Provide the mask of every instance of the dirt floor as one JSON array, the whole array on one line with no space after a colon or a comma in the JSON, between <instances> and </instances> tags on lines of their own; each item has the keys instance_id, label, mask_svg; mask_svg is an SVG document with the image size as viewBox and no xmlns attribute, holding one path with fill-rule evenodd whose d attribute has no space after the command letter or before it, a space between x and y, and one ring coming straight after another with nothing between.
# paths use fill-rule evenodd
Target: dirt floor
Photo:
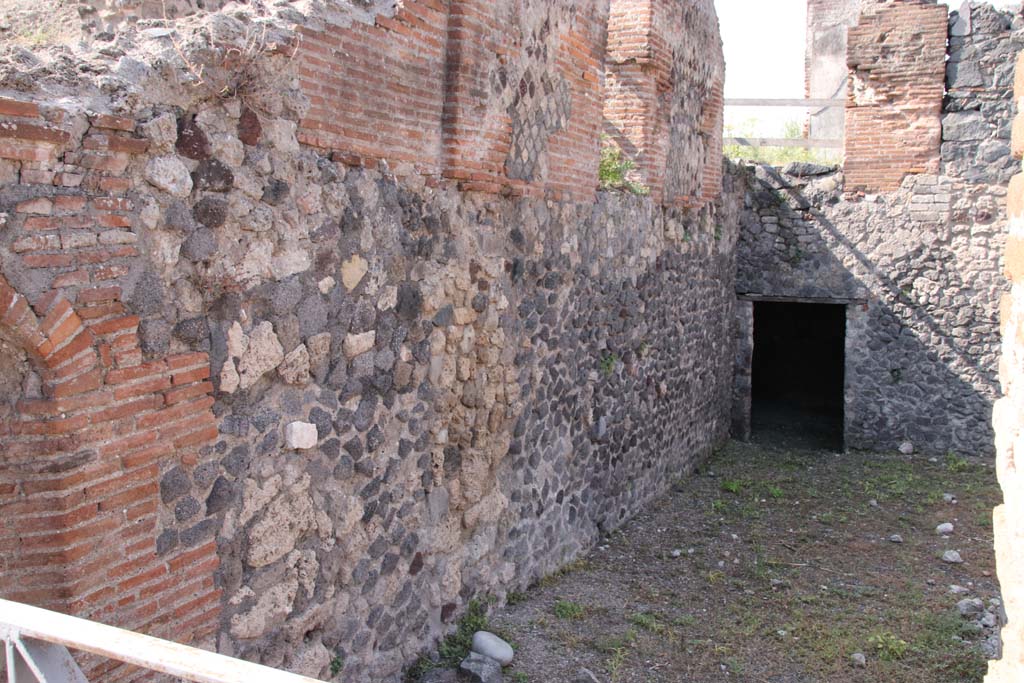
<instances>
[{"instance_id":1,"label":"dirt floor","mask_svg":"<svg viewBox=\"0 0 1024 683\"><path fill-rule=\"evenodd\" d=\"M504 678L515 683L576 681L583 666L603 682L755 681L761 683L982 681L987 659L998 647L994 622L1000 613L992 545L991 510L1000 497L992 466L950 455L945 458L833 452L733 443L569 570L509 599L510 605L491 615L490 627L512 640L517 656ZM958 551L964 561L957 565L941 559L946 551ZM935 528L952 522L954 531L945 537Z\"/></svg>"}]
</instances>

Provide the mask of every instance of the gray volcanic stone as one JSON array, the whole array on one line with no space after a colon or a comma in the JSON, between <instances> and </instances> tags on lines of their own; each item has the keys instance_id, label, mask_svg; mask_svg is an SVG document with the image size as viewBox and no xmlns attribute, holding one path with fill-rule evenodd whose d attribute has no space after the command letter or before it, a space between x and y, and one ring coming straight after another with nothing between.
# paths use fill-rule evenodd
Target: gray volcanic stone
<instances>
[{"instance_id":1,"label":"gray volcanic stone","mask_svg":"<svg viewBox=\"0 0 1024 683\"><path fill-rule=\"evenodd\" d=\"M961 600L957 604L957 609L961 616L968 618L976 617L980 615L985 611L985 607L983 601L977 598L966 598Z\"/></svg>"},{"instance_id":2,"label":"gray volcanic stone","mask_svg":"<svg viewBox=\"0 0 1024 683\"><path fill-rule=\"evenodd\" d=\"M175 326L173 330L174 337L188 344L193 345L198 344L209 339L210 331L207 317L197 317L181 321Z\"/></svg>"},{"instance_id":3,"label":"gray volcanic stone","mask_svg":"<svg viewBox=\"0 0 1024 683\"><path fill-rule=\"evenodd\" d=\"M190 496L181 499L175 506L175 517L178 522L185 521L194 517L201 509L198 501Z\"/></svg>"},{"instance_id":4,"label":"gray volcanic stone","mask_svg":"<svg viewBox=\"0 0 1024 683\"><path fill-rule=\"evenodd\" d=\"M185 203L179 200L175 200L169 204L164 213L164 226L185 233L191 233L197 226L191 211Z\"/></svg>"},{"instance_id":5,"label":"gray volcanic stone","mask_svg":"<svg viewBox=\"0 0 1024 683\"><path fill-rule=\"evenodd\" d=\"M216 253L217 247L217 242L213 231L207 228L202 228L192 233L182 244L180 251L181 256L191 262L198 262L207 261Z\"/></svg>"},{"instance_id":6,"label":"gray volcanic stone","mask_svg":"<svg viewBox=\"0 0 1024 683\"><path fill-rule=\"evenodd\" d=\"M377 397L374 395L365 397L361 400L353 417L353 425L358 431L363 432L367 431L372 424L376 409L377 403Z\"/></svg>"},{"instance_id":7,"label":"gray volcanic stone","mask_svg":"<svg viewBox=\"0 0 1024 683\"><path fill-rule=\"evenodd\" d=\"M140 316L146 316L163 314L165 306L164 285L159 276L148 269L139 278L130 297L129 302L133 311Z\"/></svg>"},{"instance_id":8,"label":"gray volcanic stone","mask_svg":"<svg viewBox=\"0 0 1024 683\"><path fill-rule=\"evenodd\" d=\"M399 285L397 301L395 309L398 315L403 318L408 320L412 320L419 316L423 303L423 296L419 289L415 284L406 282Z\"/></svg>"},{"instance_id":9,"label":"gray volcanic stone","mask_svg":"<svg viewBox=\"0 0 1024 683\"><path fill-rule=\"evenodd\" d=\"M420 679L420 683L457 683L459 679L457 670L451 669L432 669L424 674Z\"/></svg>"},{"instance_id":10,"label":"gray volcanic stone","mask_svg":"<svg viewBox=\"0 0 1024 683\"><path fill-rule=\"evenodd\" d=\"M156 544L156 552L158 556L163 556L178 545L179 540L178 531L174 529L166 529L157 537Z\"/></svg>"},{"instance_id":11,"label":"gray volcanic stone","mask_svg":"<svg viewBox=\"0 0 1024 683\"><path fill-rule=\"evenodd\" d=\"M182 467L178 466L168 471L160 481L160 487L161 499L164 504L170 504L191 490L191 481L189 476Z\"/></svg>"},{"instance_id":12,"label":"gray volcanic stone","mask_svg":"<svg viewBox=\"0 0 1024 683\"><path fill-rule=\"evenodd\" d=\"M468 680L475 683L502 683L503 679L500 663L492 658L479 654L475 652L471 652L469 656L460 663L460 671L464 677Z\"/></svg>"},{"instance_id":13,"label":"gray volcanic stone","mask_svg":"<svg viewBox=\"0 0 1024 683\"><path fill-rule=\"evenodd\" d=\"M219 465L214 462L207 462L195 468L192 475L193 480L198 488L205 489L213 484L219 475L220 471ZM225 451L228 444L221 442Z\"/></svg>"},{"instance_id":14,"label":"gray volcanic stone","mask_svg":"<svg viewBox=\"0 0 1024 683\"><path fill-rule=\"evenodd\" d=\"M982 113L974 111L948 113L942 120L943 140L950 141L977 141L987 139L991 134L991 127L986 121Z\"/></svg>"},{"instance_id":15,"label":"gray volcanic stone","mask_svg":"<svg viewBox=\"0 0 1024 683\"><path fill-rule=\"evenodd\" d=\"M835 172L839 168L834 165L827 165L809 162L791 162L782 169L782 173L786 175L798 177L803 177L827 175Z\"/></svg>"},{"instance_id":16,"label":"gray volcanic stone","mask_svg":"<svg viewBox=\"0 0 1024 683\"><path fill-rule=\"evenodd\" d=\"M188 529L181 532L180 537L181 544L186 548L195 546L213 537L219 525L219 521L214 518L206 518Z\"/></svg>"},{"instance_id":17,"label":"gray volcanic stone","mask_svg":"<svg viewBox=\"0 0 1024 683\"><path fill-rule=\"evenodd\" d=\"M208 138L192 118L184 118L178 121L178 135L175 147L178 154L194 160L202 160L208 158L211 153L211 146Z\"/></svg>"},{"instance_id":18,"label":"gray volcanic stone","mask_svg":"<svg viewBox=\"0 0 1024 683\"><path fill-rule=\"evenodd\" d=\"M273 206L279 205L289 197L290 189L288 183L275 178L270 181L264 191L262 197L262 201Z\"/></svg>"},{"instance_id":19,"label":"gray volcanic stone","mask_svg":"<svg viewBox=\"0 0 1024 683\"><path fill-rule=\"evenodd\" d=\"M169 349L171 334L171 326L164 319L147 319L140 321L138 332L141 350L149 357L163 355L167 353Z\"/></svg>"},{"instance_id":20,"label":"gray volcanic stone","mask_svg":"<svg viewBox=\"0 0 1024 683\"><path fill-rule=\"evenodd\" d=\"M439 327L446 327L452 324L454 311L453 306L449 304L440 309L435 315L433 321L434 324Z\"/></svg>"},{"instance_id":21,"label":"gray volcanic stone","mask_svg":"<svg viewBox=\"0 0 1024 683\"><path fill-rule=\"evenodd\" d=\"M380 428L378 425L374 425L368 432L366 436L366 450L371 453L375 452L384 444L385 438L384 432Z\"/></svg>"},{"instance_id":22,"label":"gray volcanic stone","mask_svg":"<svg viewBox=\"0 0 1024 683\"><path fill-rule=\"evenodd\" d=\"M227 201L219 197L212 197L208 196L197 202L193 209L193 215L198 222L209 228L215 228L223 226L227 219L228 213L228 206Z\"/></svg>"},{"instance_id":23,"label":"gray volcanic stone","mask_svg":"<svg viewBox=\"0 0 1024 683\"><path fill-rule=\"evenodd\" d=\"M274 313L278 315L285 315L294 311L296 307L302 299L303 295L303 289L301 283L296 279L289 279L274 286L271 298L271 306Z\"/></svg>"},{"instance_id":24,"label":"gray volcanic stone","mask_svg":"<svg viewBox=\"0 0 1024 683\"><path fill-rule=\"evenodd\" d=\"M214 158L210 158L201 162L192 175L192 181L196 189L203 191L226 192L233 188L234 180L234 175L230 168L222 162Z\"/></svg>"},{"instance_id":25,"label":"gray volcanic stone","mask_svg":"<svg viewBox=\"0 0 1024 683\"><path fill-rule=\"evenodd\" d=\"M230 481L223 477L218 477L213 486L206 500L206 514L211 515L216 514L225 510L230 506L234 496L234 486Z\"/></svg>"},{"instance_id":26,"label":"gray volcanic stone","mask_svg":"<svg viewBox=\"0 0 1024 683\"><path fill-rule=\"evenodd\" d=\"M329 434L332 430L332 419L330 413L319 407L315 407L310 410L308 417L309 422L315 425L319 434L323 437Z\"/></svg>"}]
</instances>

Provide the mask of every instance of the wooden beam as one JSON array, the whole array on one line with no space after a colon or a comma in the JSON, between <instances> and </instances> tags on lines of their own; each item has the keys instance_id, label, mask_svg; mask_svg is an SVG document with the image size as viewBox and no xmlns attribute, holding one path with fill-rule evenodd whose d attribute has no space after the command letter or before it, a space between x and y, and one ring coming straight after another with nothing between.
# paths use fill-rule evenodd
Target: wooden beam
<instances>
[{"instance_id":1,"label":"wooden beam","mask_svg":"<svg viewBox=\"0 0 1024 683\"><path fill-rule=\"evenodd\" d=\"M738 99L726 99L724 103L726 107L734 106L755 107L795 107L818 108L846 108L846 100L826 99L758 99L740 98Z\"/></svg>"},{"instance_id":2,"label":"wooden beam","mask_svg":"<svg viewBox=\"0 0 1024 683\"><path fill-rule=\"evenodd\" d=\"M725 138L723 141L725 145L737 145L751 147L783 147L813 149L817 148L830 149L844 149L844 140L772 138Z\"/></svg>"}]
</instances>

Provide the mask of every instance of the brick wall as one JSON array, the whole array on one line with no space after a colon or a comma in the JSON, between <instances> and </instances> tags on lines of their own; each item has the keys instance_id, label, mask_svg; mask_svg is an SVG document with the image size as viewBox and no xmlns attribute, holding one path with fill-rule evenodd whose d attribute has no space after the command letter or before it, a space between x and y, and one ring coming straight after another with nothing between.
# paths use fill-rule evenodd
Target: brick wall
<instances>
[{"instance_id":1,"label":"brick wall","mask_svg":"<svg viewBox=\"0 0 1024 683\"><path fill-rule=\"evenodd\" d=\"M348 20L345 24L312 25L301 28L297 59L302 91L310 99L311 108L300 124L299 142L322 149L339 151L342 159L353 165L364 165L387 159L394 169L405 164L424 174L439 175L441 160L441 117L443 104L446 40L448 17L444 0L415 0L403 3L393 16L378 14L369 21Z\"/></svg>"},{"instance_id":2,"label":"brick wall","mask_svg":"<svg viewBox=\"0 0 1024 683\"><path fill-rule=\"evenodd\" d=\"M605 28L608 6L606 0L578 6L569 2L540 3L525 1L452 0L451 7L444 126L445 177L458 180L462 189L527 196L549 195L555 198L592 199L597 182L601 104L600 95Z\"/></svg>"},{"instance_id":3,"label":"brick wall","mask_svg":"<svg viewBox=\"0 0 1024 683\"><path fill-rule=\"evenodd\" d=\"M402 4L392 16L377 14L369 20L301 27L298 58L303 91L312 105L300 127L300 142L335 153L349 165L371 165L385 159L393 170L445 177L457 181L465 191L590 199L596 186L601 108L601 85L607 1L577 5L569 2L541 3L518 0L487 2L480 0L419 0Z\"/></svg>"},{"instance_id":4,"label":"brick wall","mask_svg":"<svg viewBox=\"0 0 1024 683\"><path fill-rule=\"evenodd\" d=\"M7 598L38 604L188 642L212 635L218 620L220 595L211 575L218 563L212 535L194 546L157 553L157 537L169 521L158 492L160 473L176 465L193 466L199 462L199 450L216 436L208 357L203 353L166 355L144 362L137 331L141 320L124 305L121 284L136 257L136 216L127 195L132 183L124 174L132 156L146 150L147 142L133 137L134 120L94 114L85 125L62 110L43 111L32 102L0 98L0 170L6 181L3 242L5 272L33 289L30 299L0 275L0 336L21 348L31 361L21 397L10 397L15 409L0 421L0 521L0 544L5 560L0 576L0 594Z\"/></svg>"},{"instance_id":5,"label":"brick wall","mask_svg":"<svg viewBox=\"0 0 1024 683\"><path fill-rule=\"evenodd\" d=\"M133 135L135 121L107 115L91 116L84 136L79 140L72 126L64 125L67 113L55 108L44 114L35 103L0 99L0 173L21 186L18 199L7 217L9 232L20 236L9 244L11 255L6 261L7 267L23 271L40 291L50 287L71 292L82 286L105 283L128 274L128 261L138 255L136 233L131 230L133 203L126 195L131 183L123 176L132 156L145 152L149 143Z\"/></svg>"},{"instance_id":6,"label":"brick wall","mask_svg":"<svg viewBox=\"0 0 1024 683\"><path fill-rule=\"evenodd\" d=\"M939 171L941 133L941 112L944 92L947 25L947 7L928 0L911 0L893 3L878 1L866 4L858 24L849 30L847 61L851 73L846 116L845 172L847 188L874 191L896 190L906 175Z\"/></svg>"},{"instance_id":7,"label":"brick wall","mask_svg":"<svg viewBox=\"0 0 1024 683\"><path fill-rule=\"evenodd\" d=\"M724 63L716 16L710 3L679 3L662 0L613 0L609 19L604 114L604 131L610 143L635 164L631 179L647 186L656 200L670 206L687 207L700 206L721 194L721 140L723 120Z\"/></svg>"},{"instance_id":8,"label":"brick wall","mask_svg":"<svg viewBox=\"0 0 1024 683\"><path fill-rule=\"evenodd\" d=\"M529 411L511 366L547 358L548 329L536 332L542 355L516 352L546 309L556 316L554 292L583 311L604 310L622 326L618 299L646 271L671 280L682 296L650 283L673 311L722 322L665 347L721 374L729 371L725 348L711 341L731 316L732 221L704 212L661 211L653 202L607 194L596 197L608 2L452 0L300 4L274 9L236 6L229 15L202 13L173 26L180 40L126 26L114 41L140 72L160 77L159 90L111 72L100 90L88 71L75 83L41 77L38 89L0 99L0 543L8 563L0 568L1 594L177 640L203 641L216 630L221 651L323 676L343 644L348 669L394 674L406 656L440 634L472 594L533 580L584 548L600 519L634 510L666 480L653 472L642 486L595 496L586 517L561 497L547 509L577 525L555 549L532 516L515 511L502 532L529 539L530 563L507 564L508 537L492 537L472 559L466 542L446 546L434 526L469 510L533 503L504 497L490 473L506 456L517 455L516 473L529 472L523 448L511 454L515 411ZM719 194L722 71L710 1L680 9L665 1L653 10L650 43L658 56L651 139L661 196L688 207ZM664 430L665 447L651 450L690 462L724 434L725 383L711 403L675 373L658 385L693 428ZM249 49L262 21L271 25L245 75L265 85L231 97L209 83L236 82L234 51ZM400 458L407 472L378 495L363 480L383 452ZM284 457L288 424L316 421L318 448ZM589 301L560 279L585 263L599 268ZM355 515L322 504L341 488L366 511ZM474 534L497 521L489 515L453 525ZM627 453L648 445L616 435L602 438ZM629 327L616 343L635 349L640 328ZM189 81L189 60L203 63L206 82ZM179 61L153 63L153 55L175 47ZM376 348L353 355L352 342L368 336ZM104 681L134 674L104 668L93 673ZM209 45L212 28L230 44ZM567 309L558 319L586 321Z\"/></svg>"},{"instance_id":9,"label":"brick wall","mask_svg":"<svg viewBox=\"0 0 1024 683\"><path fill-rule=\"evenodd\" d=\"M1003 648L1001 660L990 662L986 683L1009 683L1024 678L1024 536L1024 472L1019 461L1024 453L1024 174L1018 173L1011 182L1008 193L1009 235L1006 251L1006 274L1012 283L1011 291L1001 302L1002 359L1000 369L1003 397L997 402L994 413L997 453L997 473L1004 495L1004 502L994 510L994 530L998 572L1007 619L1002 631ZM1019 160L1024 158L1024 115L1018 114L1013 125L1013 157ZM1017 59L1014 92L1019 111L1024 103L1024 52Z\"/></svg>"}]
</instances>

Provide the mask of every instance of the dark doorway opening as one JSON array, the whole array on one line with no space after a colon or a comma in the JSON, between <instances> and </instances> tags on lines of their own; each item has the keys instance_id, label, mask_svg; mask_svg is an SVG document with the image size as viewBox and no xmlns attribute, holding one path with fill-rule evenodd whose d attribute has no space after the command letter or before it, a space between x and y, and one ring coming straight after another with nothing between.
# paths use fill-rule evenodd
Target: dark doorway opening
<instances>
[{"instance_id":1,"label":"dark doorway opening","mask_svg":"<svg viewBox=\"0 0 1024 683\"><path fill-rule=\"evenodd\" d=\"M754 349L752 365L752 436L754 440L789 446L843 450L843 421L846 309L845 305L780 302L756 302L754 306Z\"/></svg>"}]
</instances>

